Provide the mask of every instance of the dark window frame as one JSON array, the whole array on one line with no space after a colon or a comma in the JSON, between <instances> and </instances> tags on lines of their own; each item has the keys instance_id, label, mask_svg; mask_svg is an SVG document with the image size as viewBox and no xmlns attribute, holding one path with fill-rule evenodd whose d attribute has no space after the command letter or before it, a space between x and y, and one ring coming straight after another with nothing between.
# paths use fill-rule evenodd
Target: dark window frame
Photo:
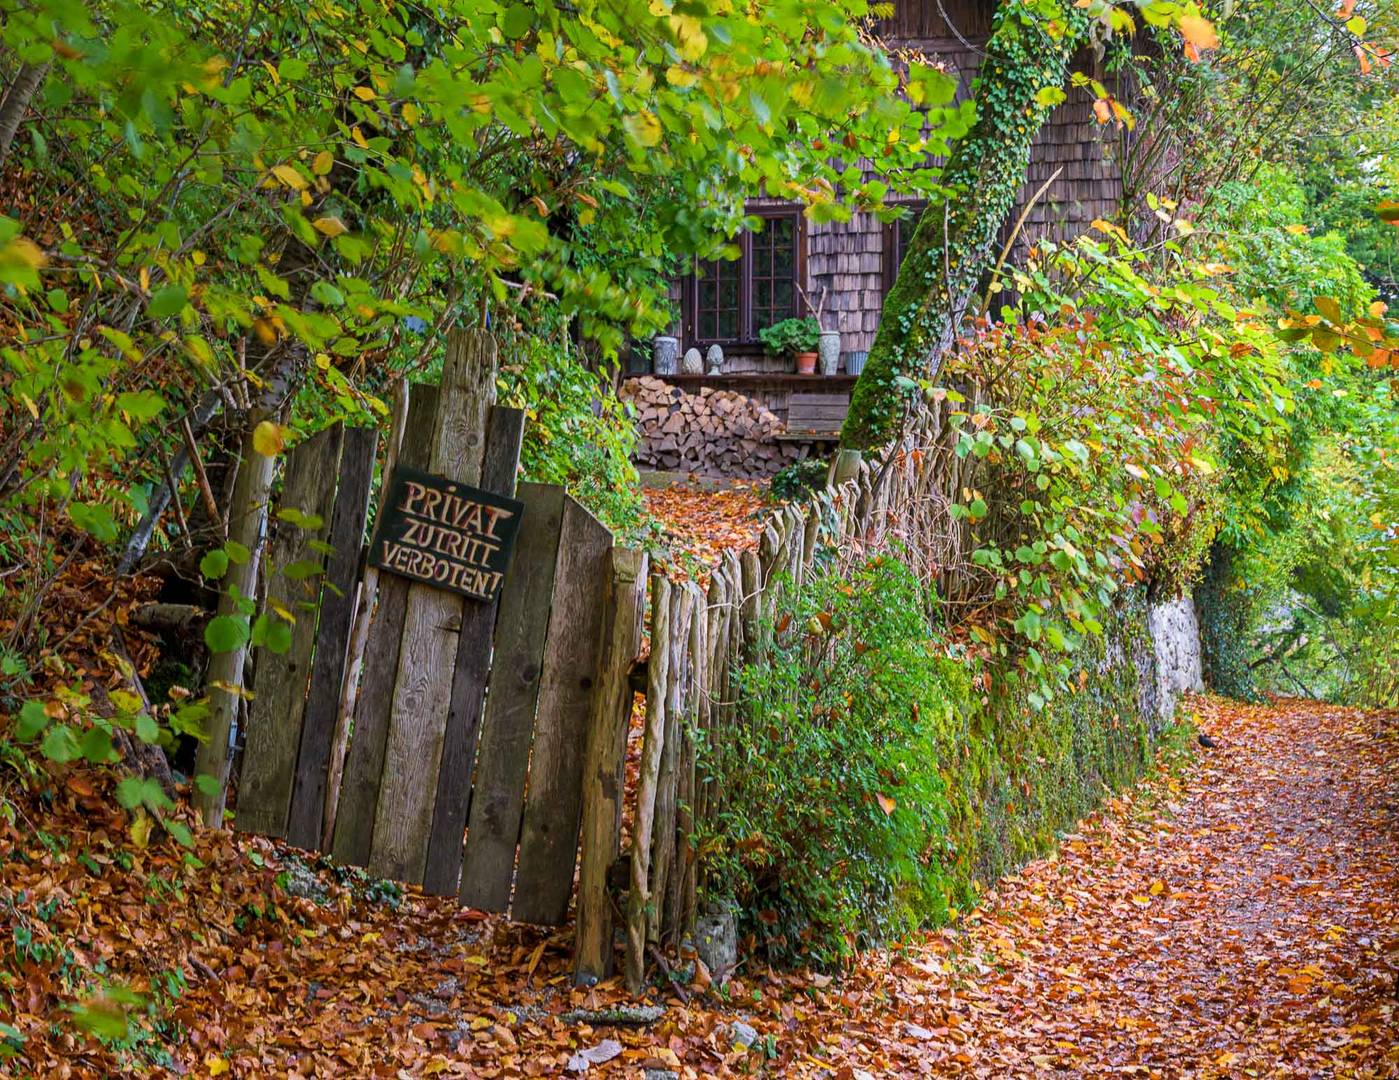
<instances>
[{"instance_id":1,"label":"dark window frame","mask_svg":"<svg viewBox=\"0 0 1399 1080\"><path fill-rule=\"evenodd\" d=\"M892 288L897 277L898 270L904 256L907 242L901 233L901 226L907 226L911 230L916 227L917 223L928 204L926 200L911 200L895 204L909 209L911 213L904 218L883 224L881 248L883 257L882 288L886 295Z\"/></svg>"},{"instance_id":2,"label":"dark window frame","mask_svg":"<svg viewBox=\"0 0 1399 1080\"><path fill-rule=\"evenodd\" d=\"M698 260L684 279L682 291L683 327L686 346L703 349L714 343L726 348L760 346L753 320L754 280L753 233L745 229L737 238L741 253L738 260L722 263L726 269L731 268L739 276L737 334L731 338L700 336L699 331L699 295ZM747 213L766 222L788 220L792 222L794 239L793 285L790 317L798 317L807 311L803 296L808 287L808 235L805 217L797 205L750 207Z\"/></svg>"}]
</instances>

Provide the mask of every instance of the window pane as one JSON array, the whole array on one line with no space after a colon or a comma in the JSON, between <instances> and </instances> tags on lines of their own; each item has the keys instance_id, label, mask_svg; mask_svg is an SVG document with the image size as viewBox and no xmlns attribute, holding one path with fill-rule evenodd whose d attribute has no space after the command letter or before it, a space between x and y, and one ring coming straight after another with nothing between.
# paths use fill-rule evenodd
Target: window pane
<instances>
[{"instance_id":1,"label":"window pane","mask_svg":"<svg viewBox=\"0 0 1399 1080\"><path fill-rule=\"evenodd\" d=\"M696 273L696 335L700 340L731 339L737 336L739 287L738 266L731 262L715 260L699 264Z\"/></svg>"},{"instance_id":2,"label":"window pane","mask_svg":"<svg viewBox=\"0 0 1399 1080\"><path fill-rule=\"evenodd\" d=\"M794 309L794 282L796 278L796 221L790 217L767 219L762 232L753 234L751 242L752 247L750 293L752 300L752 332L756 335L757 331L791 315Z\"/></svg>"}]
</instances>

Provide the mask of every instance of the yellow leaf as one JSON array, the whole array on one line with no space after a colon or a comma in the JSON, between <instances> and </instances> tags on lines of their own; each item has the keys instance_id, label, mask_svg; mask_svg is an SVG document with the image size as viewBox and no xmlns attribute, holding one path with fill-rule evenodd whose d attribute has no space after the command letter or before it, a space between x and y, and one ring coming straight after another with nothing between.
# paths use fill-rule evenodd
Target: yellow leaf
<instances>
[{"instance_id":1,"label":"yellow leaf","mask_svg":"<svg viewBox=\"0 0 1399 1080\"><path fill-rule=\"evenodd\" d=\"M411 102L406 102L401 109L401 115L405 123L411 126L416 126L420 117L420 111L417 105Z\"/></svg>"},{"instance_id":2,"label":"yellow leaf","mask_svg":"<svg viewBox=\"0 0 1399 1080\"><path fill-rule=\"evenodd\" d=\"M1163 882L1160 880L1156 880L1151 884L1149 891L1152 896L1159 895L1163 892L1165 887Z\"/></svg>"},{"instance_id":3,"label":"yellow leaf","mask_svg":"<svg viewBox=\"0 0 1399 1080\"><path fill-rule=\"evenodd\" d=\"M1309 231L1305 225L1297 224L1285 225L1285 231L1294 235L1304 235Z\"/></svg>"},{"instance_id":4,"label":"yellow leaf","mask_svg":"<svg viewBox=\"0 0 1399 1080\"><path fill-rule=\"evenodd\" d=\"M881 793L876 793L876 798L880 807L887 816L893 813L897 805L894 799Z\"/></svg>"},{"instance_id":5,"label":"yellow leaf","mask_svg":"<svg viewBox=\"0 0 1399 1080\"><path fill-rule=\"evenodd\" d=\"M362 101L367 102L374 101L376 94L372 88L365 86L358 86L354 88L353 93Z\"/></svg>"},{"instance_id":6,"label":"yellow leaf","mask_svg":"<svg viewBox=\"0 0 1399 1080\"><path fill-rule=\"evenodd\" d=\"M659 143L662 133L662 126L655 114L648 111L630 115L624 118L623 123L626 130L639 145L651 148Z\"/></svg>"},{"instance_id":7,"label":"yellow leaf","mask_svg":"<svg viewBox=\"0 0 1399 1080\"><path fill-rule=\"evenodd\" d=\"M271 421L265 420L258 424L253 433L252 438L253 447L256 452L264 456L271 457L277 455L285 448L286 438L285 428Z\"/></svg>"},{"instance_id":8,"label":"yellow leaf","mask_svg":"<svg viewBox=\"0 0 1399 1080\"><path fill-rule=\"evenodd\" d=\"M307 182L297 169L287 164L281 164L272 167L271 172L283 185L298 191L305 190L308 186Z\"/></svg>"},{"instance_id":9,"label":"yellow leaf","mask_svg":"<svg viewBox=\"0 0 1399 1080\"><path fill-rule=\"evenodd\" d=\"M148 844L153 825L153 819L146 813L144 809L138 808L128 830L133 844L139 849L144 849Z\"/></svg>"},{"instance_id":10,"label":"yellow leaf","mask_svg":"<svg viewBox=\"0 0 1399 1080\"><path fill-rule=\"evenodd\" d=\"M1178 27L1185 40L1197 50L1217 49L1220 43L1215 27L1208 19L1194 15L1185 15L1180 17Z\"/></svg>"},{"instance_id":11,"label":"yellow leaf","mask_svg":"<svg viewBox=\"0 0 1399 1080\"><path fill-rule=\"evenodd\" d=\"M205 1058L205 1064L208 1070L208 1075L213 1076L218 1076L226 1074L230 1071L230 1064L227 1059L212 1054Z\"/></svg>"},{"instance_id":12,"label":"yellow leaf","mask_svg":"<svg viewBox=\"0 0 1399 1080\"><path fill-rule=\"evenodd\" d=\"M326 216L317 219L312 223L315 230L328 237L335 237L345 233L349 230L338 217Z\"/></svg>"},{"instance_id":13,"label":"yellow leaf","mask_svg":"<svg viewBox=\"0 0 1399 1080\"><path fill-rule=\"evenodd\" d=\"M367 142L359 126L355 125L351 130L352 137L356 144L362 148L367 148Z\"/></svg>"},{"instance_id":14,"label":"yellow leaf","mask_svg":"<svg viewBox=\"0 0 1399 1080\"><path fill-rule=\"evenodd\" d=\"M315 158L313 162L313 171L315 175L322 176L328 173L334 165L334 158L332 154L329 150L322 150Z\"/></svg>"}]
</instances>

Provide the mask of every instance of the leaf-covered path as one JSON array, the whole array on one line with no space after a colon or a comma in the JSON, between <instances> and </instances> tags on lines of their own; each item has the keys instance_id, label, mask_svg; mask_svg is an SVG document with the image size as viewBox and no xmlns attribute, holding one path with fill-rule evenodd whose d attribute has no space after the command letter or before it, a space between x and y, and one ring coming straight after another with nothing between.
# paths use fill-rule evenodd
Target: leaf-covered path
<instances>
[{"instance_id":1,"label":"leaf-covered path","mask_svg":"<svg viewBox=\"0 0 1399 1080\"><path fill-rule=\"evenodd\" d=\"M1049 857L1004 880L960 923L895 952L869 954L845 979L744 968L721 997L693 986L666 997L660 1022L638 1029L588 1025L565 1013L623 1002L616 982L570 991L569 932L516 927L444 901L408 895L396 911L324 871L313 877L266 841L204 830L195 839L205 870L191 871L172 841L112 856L126 829L120 813L78 776L21 828L0 831L1 896L33 959L22 982L0 983L0 1018L24 1035L19 1075L97 1077L164 1060L174 1075L560 1077L581 1050L606 1059L589 1076L737 1076L864 1078L940 1076L1399 1077L1399 717L1293 701L1259 708L1207 700L1194 704L1199 724L1219 742L1106 805ZM64 1024L64 949L148 995L183 970L190 983L152 1015L168 1050L116 1057ZM75 839L66 852L44 836L59 828ZM734 1046L734 1031L759 1038L753 1050Z\"/></svg>"},{"instance_id":2,"label":"leaf-covered path","mask_svg":"<svg viewBox=\"0 0 1399 1080\"><path fill-rule=\"evenodd\" d=\"M849 1019L836 1007L820 1025L829 1056L875 1075L923 1075L945 1071L997 1077L1053 1070L1088 1076L1397 1076L1399 1068L1399 719L1300 702L1267 707L1202 702L1199 722L1218 742L1181 770L1112 803L1065 843L1057 857L1035 862L999 885L963 934L950 934L883 969L864 972ZM870 1000L890 994L886 1011Z\"/></svg>"}]
</instances>

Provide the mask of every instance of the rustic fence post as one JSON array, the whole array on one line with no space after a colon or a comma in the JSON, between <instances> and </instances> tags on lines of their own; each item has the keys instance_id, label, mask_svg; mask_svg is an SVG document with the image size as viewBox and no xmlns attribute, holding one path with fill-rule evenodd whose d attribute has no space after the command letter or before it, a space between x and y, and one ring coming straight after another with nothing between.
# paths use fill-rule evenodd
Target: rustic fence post
<instances>
[{"instance_id":1,"label":"rustic fence post","mask_svg":"<svg viewBox=\"0 0 1399 1080\"><path fill-rule=\"evenodd\" d=\"M463 839L491 657L491 645L500 600L473 603L464 607L456 651L446 728L444 732L423 884L424 891L443 896L457 893L463 860ZM525 421L523 410L494 406L489 411L480 480L482 489L514 497Z\"/></svg>"},{"instance_id":2,"label":"rustic fence post","mask_svg":"<svg viewBox=\"0 0 1399 1080\"><path fill-rule=\"evenodd\" d=\"M522 530L514 556L514 568L504 581L496 627L493 665L477 763L477 778L471 795L466 846L462 862L459 898L466 906L503 913L509 909L533 736L556 573L565 496L562 486L527 483L520 486L518 496L524 503L528 527Z\"/></svg>"},{"instance_id":3,"label":"rustic fence post","mask_svg":"<svg viewBox=\"0 0 1399 1080\"><path fill-rule=\"evenodd\" d=\"M396 683L393 691L384 772L378 800L369 866L375 875L420 883L425 872L437 784L423 782L423 776L436 777L441 759L453 680L445 677L454 667L464 599L459 595L416 582L409 587ZM469 485L479 484L487 411L495 396L496 343L488 331L472 328L449 336L429 471Z\"/></svg>"},{"instance_id":4,"label":"rustic fence post","mask_svg":"<svg viewBox=\"0 0 1399 1080\"><path fill-rule=\"evenodd\" d=\"M314 850L321 840L332 743L354 603L354 584L359 566L377 446L377 432L367 428L344 429L338 462L338 485L331 481L336 494L329 526L330 553L326 557L324 573L317 581L320 593L315 631L316 647L311 674L311 695L306 704L297 759L295 784L287 819L287 839L296 846Z\"/></svg>"},{"instance_id":5,"label":"rustic fence post","mask_svg":"<svg viewBox=\"0 0 1399 1080\"><path fill-rule=\"evenodd\" d=\"M279 512L295 512L305 516L299 521L276 520L270 528L266 559L272 573L267 588L267 606L276 605L295 616L290 632L290 645L282 655L262 653L254 674L254 695L248 715L236 820L238 830L286 838L317 636L317 600L321 592L321 573L293 579L277 572L296 563L323 565L324 559L311 545L324 542L329 533L334 493L333 479L342 450L344 429L338 424L299 444L285 456Z\"/></svg>"},{"instance_id":6,"label":"rustic fence post","mask_svg":"<svg viewBox=\"0 0 1399 1080\"><path fill-rule=\"evenodd\" d=\"M652 835L656 796L665 732L665 717L670 641L670 583L662 572L651 577L651 650L648 666L646 722L633 826L630 883L627 907L627 942L625 979L628 990L634 994L640 991L644 982L647 932Z\"/></svg>"},{"instance_id":7,"label":"rustic fence post","mask_svg":"<svg viewBox=\"0 0 1399 1080\"><path fill-rule=\"evenodd\" d=\"M258 425L273 414L258 408L251 413L241 449L241 461L234 483L228 518L228 538L250 552L246 562L230 564L219 601L218 614L238 617L233 591L243 598L257 595L258 568L276 459L258 453L253 444ZM205 826L220 827L226 800L230 761L229 741L241 695L246 644L231 650L212 654L205 681L211 689L209 715L205 726L206 736L196 752L196 775L210 775L218 786L211 795L197 789L195 799Z\"/></svg>"},{"instance_id":8,"label":"rustic fence post","mask_svg":"<svg viewBox=\"0 0 1399 1080\"><path fill-rule=\"evenodd\" d=\"M574 985L589 985L610 975L613 963L613 917L607 885L608 872L618 857L624 785L624 758L633 697L629 676L640 650L645 601L647 558L643 550L614 547L609 588L601 637L603 644L585 751L583 778L582 849L578 887Z\"/></svg>"}]
</instances>

